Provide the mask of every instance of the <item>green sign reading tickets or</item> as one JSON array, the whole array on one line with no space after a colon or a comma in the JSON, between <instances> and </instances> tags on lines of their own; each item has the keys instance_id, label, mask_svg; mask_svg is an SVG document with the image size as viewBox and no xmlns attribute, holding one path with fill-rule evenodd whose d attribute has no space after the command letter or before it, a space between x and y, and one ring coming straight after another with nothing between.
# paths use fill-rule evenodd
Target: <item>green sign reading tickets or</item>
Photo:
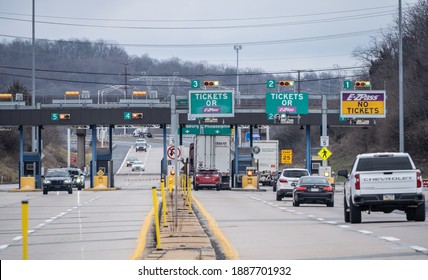
<instances>
[{"instance_id":1,"label":"green sign reading tickets or","mask_svg":"<svg viewBox=\"0 0 428 280\"><path fill-rule=\"evenodd\" d=\"M266 114L308 114L308 94L301 92L266 92Z\"/></svg>"},{"instance_id":2,"label":"green sign reading tickets or","mask_svg":"<svg viewBox=\"0 0 428 280\"><path fill-rule=\"evenodd\" d=\"M189 117L234 117L234 90L195 90L193 91L189 91Z\"/></svg>"}]
</instances>

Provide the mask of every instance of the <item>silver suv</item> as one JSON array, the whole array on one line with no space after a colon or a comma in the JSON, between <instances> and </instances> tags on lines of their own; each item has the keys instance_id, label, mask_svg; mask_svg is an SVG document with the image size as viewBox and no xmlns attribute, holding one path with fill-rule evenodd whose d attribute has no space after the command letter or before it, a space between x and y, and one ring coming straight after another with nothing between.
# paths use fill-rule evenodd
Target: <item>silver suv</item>
<instances>
[{"instance_id":1,"label":"silver suv","mask_svg":"<svg viewBox=\"0 0 428 280\"><path fill-rule=\"evenodd\" d=\"M308 170L307 169L297 168L287 168L282 171L279 178L278 179L276 185L276 199L277 201L281 201L283 197L292 197L292 193L300 177L304 176L308 176L310 175Z\"/></svg>"}]
</instances>

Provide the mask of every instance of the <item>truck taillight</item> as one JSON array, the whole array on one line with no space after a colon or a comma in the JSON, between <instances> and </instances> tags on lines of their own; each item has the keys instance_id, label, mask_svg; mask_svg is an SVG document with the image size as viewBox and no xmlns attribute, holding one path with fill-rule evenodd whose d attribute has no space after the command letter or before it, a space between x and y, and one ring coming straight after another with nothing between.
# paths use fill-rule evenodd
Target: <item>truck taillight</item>
<instances>
[{"instance_id":1,"label":"truck taillight","mask_svg":"<svg viewBox=\"0 0 428 280\"><path fill-rule=\"evenodd\" d=\"M360 190L360 174L355 174L355 188L356 190Z\"/></svg>"},{"instance_id":2,"label":"truck taillight","mask_svg":"<svg viewBox=\"0 0 428 280\"><path fill-rule=\"evenodd\" d=\"M417 188L422 188L423 183L422 183L423 181L421 176L421 172L417 172L416 179L417 177L416 181L417 179Z\"/></svg>"}]
</instances>

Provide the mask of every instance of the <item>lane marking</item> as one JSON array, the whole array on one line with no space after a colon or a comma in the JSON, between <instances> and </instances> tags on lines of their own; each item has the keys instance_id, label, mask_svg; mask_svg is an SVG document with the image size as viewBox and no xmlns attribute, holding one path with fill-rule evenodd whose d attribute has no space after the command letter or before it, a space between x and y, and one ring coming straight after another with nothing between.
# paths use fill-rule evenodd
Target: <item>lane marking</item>
<instances>
[{"instance_id":1,"label":"lane marking","mask_svg":"<svg viewBox=\"0 0 428 280\"><path fill-rule=\"evenodd\" d=\"M338 224L341 222L333 221L327 221L323 218L318 218L314 215L307 215L307 218L314 219L321 222L326 223L324 224L334 225L342 229L345 229L363 234L367 236L372 236L381 240L392 242L397 242L398 245L404 248L407 248L423 254L428 255L428 249L424 247L416 245L411 246L409 245L400 243L401 240L398 238L390 236L377 236L372 232L368 230L358 230L353 228L349 225L345 224ZM296 212L296 210L290 210L283 206L279 206L278 208L287 212L300 215L301 212ZM272 203L268 203L260 198L250 197L254 200L268 204L274 204ZM396 213L392 213L398 215L402 216Z\"/></svg>"},{"instance_id":2,"label":"lane marking","mask_svg":"<svg viewBox=\"0 0 428 280\"><path fill-rule=\"evenodd\" d=\"M392 242L400 241L400 239L398 238L387 236L380 236L379 238L383 240L384 240Z\"/></svg>"},{"instance_id":3,"label":"lane marking","mask_svg":"<svg viewBox=\"0 0 428 280\"><path fill-rule=\"evenodd\" d=\"M62 212L58 215L49 219L48 219L34 227L34 229L28 230L28 235L32 234L38 230L43 228L45 226L52 222L53 222L57 219L62 217L67 214L76 209L78 209L84 205L78 204L80 205L69 209L65 212ZM24 237L20 236L15 236L17 237L12 238L12 242L9 243L11 244L6 244L0 245L0 250L3 250L7 248L11 245L20 241ZM92 202L95 200L96 200L102 196L98 196L94 198L89 201Z\"/></svg>"}]
</instances>

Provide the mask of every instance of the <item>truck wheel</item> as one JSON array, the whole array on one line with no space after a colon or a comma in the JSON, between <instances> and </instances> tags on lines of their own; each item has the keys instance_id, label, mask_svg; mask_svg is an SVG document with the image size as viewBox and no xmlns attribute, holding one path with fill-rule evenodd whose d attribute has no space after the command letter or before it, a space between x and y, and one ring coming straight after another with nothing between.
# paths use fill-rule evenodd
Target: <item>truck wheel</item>
<instances>
[{"instance_id":1,"label":"truck wheel","mask_svg":"<svg viewBox=\"0 0 428 280\"><path fill-rule=\"evenodd\" d=\"M413 208L409 208L405 211L406 213L406 217L407 221L414 221L415 219L415 210L417 209Z\"/></svg>"},{"instance_id":2,"label":"truck wheel","mask_svg":"<svg viewBox=\"0 0 428 280\"><path fill-rule=\"evenodd\" d=\"M349 209L347 205L346 199L344 196L344 219L346 223L349 223L350 221L350 214Z\"/></svg>"},{"instance_id":3,"label":"truck wheel","mask_svg":"<svg viewBox=\"0 0 428 280\"><path fill-rule=\"evenodd\" d=\"M334 201L330 201L332 202L326 202L326 206L329 207L334 207Z\"/></svg>"},{"instance_id":4,"label":"truck wheel","mask_svg":"<svg viewBox=\"0 0 428 280\"><path fill-rule=\"evenodd\" d=\"M417 221L425 221L426 217L425 208L425 202L424 202L417 206L416 210L415 208L414 216L414 220Z\"/></svg>"},{"instance_id":5,"label":"truck wheel","mask_svg":"<svg viewBox=\"0 0 428 280\"><path fill-rule=\"evenodd\" d=\"M299 207L300 205L300 203L299 202L295 202L293 199L292 205L295 207Z\"/></svg>"},{"instance_id":6,"label":"truck wheel","mask_svg":"<svg viewBox=\"0 0 428 280\"><path fill-rule=\"evenodd\" d=\"M361 211L358 207L354 205L352 201L350 201L350 207L349 205L350 211L350 222L353 223L361 223Z\"/></svg>"},{"instance_id":7,"label":"truck wheel","mask_svg":"<svg viewBox=\"0 0 428 280\"><path fill-rule=\"evenodd\" d=\"M216 187L216 191L220 191L220 185L217 185Z\"/></svg>"}]
</instances>

